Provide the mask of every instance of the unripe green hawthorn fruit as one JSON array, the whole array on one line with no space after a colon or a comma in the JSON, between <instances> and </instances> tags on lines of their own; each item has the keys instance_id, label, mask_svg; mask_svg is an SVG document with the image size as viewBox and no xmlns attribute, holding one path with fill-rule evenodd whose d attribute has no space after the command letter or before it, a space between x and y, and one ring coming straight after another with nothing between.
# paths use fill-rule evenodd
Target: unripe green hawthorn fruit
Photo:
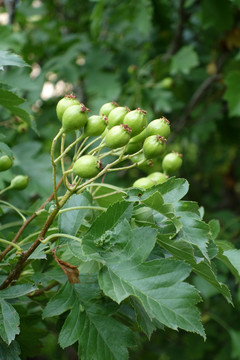
<instances>
[{"instance_id":1,"label":"unripe green hawthorn fruit","mask_svg":"<svg viewBox=\"0 0 240 360\"><path fill-rule=\"evenodd\" d=\"M2 155L0 158L0 172L3 171L5 171L11 168L13 164L13 162L11 158L6 155Z\"/></svg>"},{"instance_id":2,"label":"unripe green hawthorn fruit","mask_svg":"<svg viewBox=\"0 0 240 360\"><path fill-rule=\"evenodd\" d=\"M154 222L153 212L151 208L144 206L142 207L137 209L133 211L133 217L137 220L135 221L146 222Z\"/></svg>"},{"instance_id":3,"label":"unripe green hawthorn fruit","mask_svg":"<svg viewBox=\"0 0 240 360\"><path fill-rule=\"evenodd\" d=\"M162 137L159 135L153 135L146 138L143 145L143 152L146 158L149 159L154 158L163 154L166 148L166 139Z\"/></svg>"},{"instance_id":4,"label":"unripe green hawthorn fruit","mask_svg":"<svg viewBox=\"0 0 240 360\"><path fill-rule=\"evenodd\" d=\"M58 119L62 122L62 120L63 114L68 107L74 105L79 105L80 103L73 94L69 95L65 95L65 97L60 100L57 104L56 109Z\"/></svg>"},{"instance_id":5,"label":"unripe green hawthorn fruit","mask_svg":"<svg viewBox=\"0 0 240 360\"><path fill-rule=\"evenodd\" d=\"M108 121L106 116L104 115L94 115L90 117L89 117L84 129L84 134L87 136L98 136L102 134L105 131L107 124Z\"/></svg>"},{"instance_id":6,"label":"unripe green hawthorn fruit","mask_svg":"<svg viewBox=\"0 0 240 360\"><path fill-rule=\"evenodd\" d=\"M165 176L167 175L160 172L154 172L147 176L149 178L153 181L155 185L164 183L168 178L169 177Z\"/></svg>"},{"instance_id":7,"label":"unripe green hawthorn fruit","mask_svg":"<svg viewBox=\"0 0 240 360\"><path fill-rule=\"evenodd\" d=\"M87 122L88 118L88 113L89 109L85 107L84 103L79 105L73 105L69 107L64 111L62 119L62 131L66 133L74 130L78 130L85 126Z\"/></svg>"},{"instance_id":8,"label":"unripe green hawthorn fruit","mask_svg":"<svg viewBox=\"0 0 240 360\"><path fill-rule=\"evenodd\" d=\"M137 109L136 109L127 113L123 120L123 124L124 124L130 127L132 130L131 136L135 136L141 133L146 127L147 126L146 111L143 110L139 108Z\"/></svg>"},{"instance_id":9,"label":"unripe green hawthorn fruit","mask_svg":"<svg viewBox=\"0 0 240 360\"><path fill-rule=\"evenodd\" d=\"M169 137L170 133L170 122L164 117L160 117L162 118L156 119L154 120L149 123L146 129L147 135L148 136L155 135L159 135L167 139Z\"/></svg>"},{"instance_id":10,"label":"unripe green hawthorn fruit","mask_svg":"<svg viewBox=\"0 0 240 360\"><path fill-rule=\"evenodd\" d=\"M137 70L137 66L133 64L129 66L128 66L127 70L130 75L131 75L135 74Z\"/></svg>"},{"instance_id":11,"label":"unripe green hawthorn fruit","mask_svg":"<svg viewBox=\"0 0 240 360\"><path fill-rule=\"evenodd\" d=\"M138 154L133 156L130 158L132 162L133 163L137 163L143 160L147 160L146 159L143 153L142 152Z\"/></svg>"},{"instance_id":12,"label":"unripe green hawthorn fruit","mask_svg":"<svg viewBox=\"0 0 240 360\"><path fill-rule=\"evenodd\" d=\"M28 125L26 122L22 122L22 123L18 125L17 130L18 133L26 133L28 129L29 126Z\"/></svg>"},{"instance_id":13,"label":"unripe green hawthorn fruit","mask_svg":"<svg viewBox=\"0 0 240 360\"><path fill-rule=\"evenodd\" d=\"M131 129L126 125L121 124L113 127L109 130L105 138L105 142L106 146L112 149L114 149L119 148L124 146L128 143L130 139Z\"/></svg>"},{"instance_id":14,"label":"unripe green hawthorn fruit","mask_svg":"<svg viewBox=\"0 0 240 360\"><path fill-rule=\"evenodd\" d=\"M137 143L141 143L141 145L146 138L147 136L147 134L146 127L142 132L135 136L131 138L131 142Z\"/></svg>"},{"instance_id":15,"label":"unripe green hawthorn fruit","mask_svg":"<svg viewBox=\"0 0 240 360\"><path fill-rule=\"evenodd\" d=\"M134 187L142 189L147 189L153 186L154 184L154 182L150 179L146 177L141 177L143 178L140 178L134 182L133 187Z\"/></svg>"},{"instance_id":16,"label":"unripe green hawthorn fruit","mask_svg":"<svg viewBox=\"0 0 240 360\"><path fill-rule=\"evenodd\" d=\"M74 163L73 170L73 172L79 176L81 178L87 178L87 179L95 177L100 171L102 169L102 165L101 163L95 156L91 155L85 155L81 157Z\"/></svg>"},{"instance_id":17,"label":"unripe green hawthorn fruit","mask_svg":"<svg viewBox=\"0 0 240 360\"><path fill-rule=\"evenodd\" d=\"M141 143L133 142L132 143L132 139L130 139L130 140L126 147L125 153L128 154L133 154L140 150L142 148L142 144Z\"/></svg>"},{"instance_id":18,"label":"unripe green hawthorn fruit","mask_svg":"<svg viewBox=\"0 0 240 360\"><path fill-rule=\"evenodd\" d=\"M108 117L108 116L111 111L119 106L116 102L108 102L110 103L106 103L100 108L99 115L103 115L102 114Z\"/></svg>"},{"instance_id":19,"label":"unripe green hawthorn fruit","mask_svg":"<svg viewBox=\"0 0 240 360\"><path fill-rule=\"evenodd\" d=\"M170 89L172 87L173 83L173 79L170 77L165 77L161 82L161 86L166 89Z\"/></svg>"},{"instance_id":20,"label":"unripe green hawthorn fruit","mask_svg":"<svg viewBox=\"0 0 240 360\"><path fill-rule=\"evenodd\" d=\"M101 138L103 138L103 140L109 131L110 130L106 127L104 131L101 135Z\"/></svg>"},{"instance_id":21,"label":"unripe green hawthorn fruit","mask_svg":"<svg viewBox=\"0 0 240 360\"><path fill-rule=\"evenodd\" d=\"M182 165L182 154L178 153L173 151L173 152L166 155L163 159L162 163L162 167L165 173L168 174L174 173L180 169Z\"/></svg>"},{"instance_id":22,"label":"unripe green hawthorn fruit","mask_svg":"<svg viewBox=\"0 0 240 360\"><path fill-rule=\"evenodd\" d=\"M145 172L149 172L150 167L151 169L152 164L152 160L146 159L143 153L138 153L140 154L135 155L129 159L133 162L131 163L139 163L141 164L137 164L137 167Z\"/></svg>"},{"instance_id":23,"label":"unripe green hawthorn fruit","mask_svg":"<svg viewBox=\"0 0 240 360\"><path fill-rule=\"evenodd\" d=\"M29 180L30 179L26 176L22 175L18 175L14 177L11 182L10 186L12 189L21 190L25 189L27 187Z\"/></svg>"},{"instance_id":24,"label":"unripe green hawthorn fruit","mask_svg":"<svg viewBox=\"0 0 240 360\"><path fill-rule=\"evenodd\" d=\"M108 128L110 129L115 126L123 123L123 120L125 116L130 110L128 107L116 107L109 113L108 118Z\"/></svg>"}]
</instances>

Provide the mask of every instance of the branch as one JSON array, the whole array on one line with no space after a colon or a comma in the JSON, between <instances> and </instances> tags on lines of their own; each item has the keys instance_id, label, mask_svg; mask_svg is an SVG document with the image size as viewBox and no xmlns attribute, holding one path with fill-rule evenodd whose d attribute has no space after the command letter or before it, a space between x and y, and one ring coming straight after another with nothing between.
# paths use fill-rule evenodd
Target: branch
<instances>
[{"instance_id":1,"label":"branch","mask_svg":"<svg viewBox=\"0 0 240 360\"><path fill-rule=\"evenodd\" d=\"M54 198L54 193L52 193L46 201L40 206L36 212L35 212L24 222L14 238L12 242L12 243L16 243L21 235L25 229L31 222L33 220L34 220L40 210L44 208L46 204ZM0 255L0 263L2 260L6 255L12 248L12 245L9 245ZM57 185L57 189L61 186L63 179L62 177Z\"/></svg>"},{"instance_id":2,"label":"branch","mask_svg":"<svg viewBox=\"0 0 240 360\"><path fill-rule=\"evenodd\" d=\"M180 2L178 12L178 22L176 30L172 41L167 52L166 53L163 57L163 60L166 61L173 55L176 53L181 46L182 42L182 35L184 27L184 24L188 16L184 10L185 0L180 0Z\"/></svg>"},{"instance_id":3,"label":"branch","mask_svg":"<svg viewBox=\"0 0 240 360\"><path fill-rule=\"evenodd\" d=\"M186 106L184 115L180 118L175 127L175 133L173 134L177 135L182 129L186 124L190 118L191 113L196 106L199 102L202 97L206 92L213 84L214 83L222 77L220 73L221 70L227 58L228 54L227 52L224 52L219 58L216 65L217 65L217 69L216 73L210 76L201 83L191 98L187 106Z\"/></svg>"},{"instance_id":4,"label":"branch","mask_svg":"<svg viewBox=\"0 0 240 360\"><path fill-rule=\"evenodd\" d=\"M201 98L202 96L213 83L221 78L221 75L219 74L214 74L210 76L201 83L199 87L193 95L188 104L186 108L185 114L184 116L187 121L192 111L195 107Z\"/></svg>"},{"instance_id":5,"label":"branch","mask_svg":"<svg viewBox=\"0 0 240 360\"><path fill-rule=\"evenodd\" d=\"M29 299L30 298L36 297L41 295L46 291L50 290L54 287L60 284L59 283L58 281L54 281L54 282L45 287L42 288L37 290L32 294L28 295Z\"/></svg>"}]
</instances>

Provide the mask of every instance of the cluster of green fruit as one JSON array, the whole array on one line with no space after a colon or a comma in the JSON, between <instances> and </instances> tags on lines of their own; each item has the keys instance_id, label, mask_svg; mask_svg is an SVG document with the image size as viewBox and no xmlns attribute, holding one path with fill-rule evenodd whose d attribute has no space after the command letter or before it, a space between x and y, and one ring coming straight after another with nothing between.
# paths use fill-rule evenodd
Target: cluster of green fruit
<instances>
[{"instance_id":1,"label":"cluster of green fruit","mask_svg":"<svg viewBox=\"0 0 240 360\"><path fill-rule=\"evenodd\" d=\"M10 189L22 190L26 188L28 183L29 179L27 176L23 175L17 175L12 179L10 184L7 188L3 189L0 193L2 193ZM5 171L9 169L13 166L13 158L5 154L0 155L0 172Z\"/></svg>"},{"instance_id":2,"label":"cluster of green fruit","mask_svg":"<svg viewBox=\"0 0 240 360\"><path fill-rule=\"evenodd\" d=\"M67 95L59 101L56 108L57 115L62 124L61 133L67 133L74 130L82 130L82 138L93 136L101 136L103 145L112 150L123 148L122 154L130 154L129 158L137 165L156 158L162 160L163 173L159 172L154 173L145 178L138 179L133 186L135 187L146 188L163 182L167 179L169 174L176 172L181 166L182 162L181 154L174 152L168 154L162 159L166 149L166 141L170 134L170 122L164 117L151 121L148 125L145 111L139 108L132 111L126 106L120 106L114 102L110 102L105 104L100 108L99 115L88 116L89 109L83 104L78 101L74 95ZM73 172L82 178L91 178L97 175L102 168L102 163L96 156L87 154L78 158L73 165Z\"/></svg>"}]
</instances>

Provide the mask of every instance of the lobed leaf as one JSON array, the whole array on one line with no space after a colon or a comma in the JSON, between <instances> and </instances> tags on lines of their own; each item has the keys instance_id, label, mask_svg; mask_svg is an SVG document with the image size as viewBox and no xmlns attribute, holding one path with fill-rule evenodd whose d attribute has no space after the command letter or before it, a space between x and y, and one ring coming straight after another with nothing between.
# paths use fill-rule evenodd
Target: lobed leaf
<instances>
[{"instance_id":1,"label":"lobed leaf","mask_svg":"<svg viewBox=\"0 0 240 360\"><path fill-rule=\"evenodd\" d=\"M29 66L24 60L17 55L9 52L10 51L0 51L0 70L3 70L3 67L6 66L13 66L22 67Z\"/></svg>"},{"instance_id":2,"label":"lobed leaf","mask_svg":"<svg viewBox=\"0 0 240 360\"><path fill-rule=\"evenodd\" d=\"M1 297L0 302L0 335L3 340L8 344L9 344L14 340L16 335L20 333L19 325L20 323L19 315L18 314L12 305L3 299Z\"/></svg>"}]
</instances>

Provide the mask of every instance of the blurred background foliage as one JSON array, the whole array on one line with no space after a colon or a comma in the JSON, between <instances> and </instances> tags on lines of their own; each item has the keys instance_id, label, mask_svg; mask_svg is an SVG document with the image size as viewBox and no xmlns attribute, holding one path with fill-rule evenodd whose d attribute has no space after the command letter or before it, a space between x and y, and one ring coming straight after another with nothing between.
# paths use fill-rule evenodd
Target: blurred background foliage
<instances>
[{"instance_id":1,"label":"blurred background foliage","mask_svg":"<svg viewBox=\"0 0 240 360\"><path fill-rule=\"evenodd\" d=\"M189 199L196 201L204 207L206 220L216 218L220 220L221 228L219 240L227 240L226 247L232 242L239 248L240 220L240 70L240 0L234 0L90 0L82 1L64 0L44 1L36 0L0 1L0 51L9 51L19 55L28 63L30 67L0 66L0 141L4 141L12 148L15 158L14 168L0 174L0 187L9 182L13 173L25 173L31 180L28 188L17 195L13 190L8 193L8 200L25 210L50 194L52 185L49 151L51 142L59 127L55 111L56 102L67 93L74 92L91 110L90 114L97 114L102 104L113 100L132 109L140 107L146 110L149 121L164 115L171 121L172 134L168 142L169 148L183 153L184 164L179 175L188 179L190 186ZM216 264L221 268L220 278L227 282L232 292L235 308L230 307L223 298L196 276L192 278L193 283L198 287L204 300L202 307L203 319L208 339L205 343L199 336L169 330L155 333L150 342L143 336L139 341L139 350L131 354L131 359L167 360L230 359L240 359L240 326L238 321L240 304L239 283L235 283L228 271L223 265ZM55 333L47 335L36 318L36 342L23 353L24 358L42 353L42 359L75 359L71 352L57 354ZM144 171L135 169L129 172L111 175L106 180L118 185L129 186L139 177L145 175ZM3 99L7 91L11 91L10 105ZM154 164L147 172L160 167ZM24 343L26 339L20 337L19 342ZM24 104L21 98L27 99Z\"/></svg>"}]
</instances>

